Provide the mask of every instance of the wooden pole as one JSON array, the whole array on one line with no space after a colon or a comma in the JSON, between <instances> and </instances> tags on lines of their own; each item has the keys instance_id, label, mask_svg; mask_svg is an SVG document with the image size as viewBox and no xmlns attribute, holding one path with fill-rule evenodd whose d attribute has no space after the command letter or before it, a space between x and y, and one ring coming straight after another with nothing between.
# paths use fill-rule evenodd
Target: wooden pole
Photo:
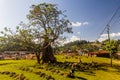
<instances>
[{"instance_id":1,"label":"wooden pole","mask_svg":"<svg viewBox=\"0 0 120 80\"><path fill-rule=\"evenodd\" d=\"M109 32L110 28L109 30L109 25L107 23L107 28L108 38L109 44L109 48L110 60L110 64L112 68L112 54L110 50L111 48L110 43L111 45L110 40L110 36Z\"/></svg>"}]
</instances>

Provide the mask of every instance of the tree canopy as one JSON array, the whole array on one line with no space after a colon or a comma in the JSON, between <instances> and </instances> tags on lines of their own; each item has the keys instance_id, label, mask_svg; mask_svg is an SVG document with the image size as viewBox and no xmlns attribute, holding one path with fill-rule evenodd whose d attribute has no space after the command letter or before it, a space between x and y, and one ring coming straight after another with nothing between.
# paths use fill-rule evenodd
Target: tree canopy
<instances>
[{"instance_id":1,"label":"tree canopy","mask_svg":"<svg viewBox=\"0 0 120 80\"><path fill-rule=\"evenodd\" d=\"M112 67L112 58L113 54L117 52L118 50L118 42L115 40L109 40L111 41L107 41L106 44L106 50L108 50L110 55L111 61L110 62Z\"/></svg>"},{"instance_id":2,"label":"tree canopy","mask_svg":"<svg viewBox=\"0 0 120 80\"><path fill-rule=\"evenodd\" d=\"M110 40L110 43L108 40L106 43L106 50L107 50L111 53L109 54L113 54L117 52L118 50L118 45L117 41L113 40Z\"/></svg>"}]
</instances>

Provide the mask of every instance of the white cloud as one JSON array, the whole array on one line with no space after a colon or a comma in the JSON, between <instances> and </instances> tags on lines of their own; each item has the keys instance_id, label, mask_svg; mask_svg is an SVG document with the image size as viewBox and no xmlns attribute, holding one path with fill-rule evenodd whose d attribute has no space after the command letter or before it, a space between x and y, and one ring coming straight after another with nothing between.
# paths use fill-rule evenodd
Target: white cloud
<instances>
[{"instance_id":1,"label":"white cloud","mask_svg":"<svg viewBox=\"0 0 120 80\"><path fill-rule=\"evenodd\" d=\"M86 22L83 22L83 25L88 25L90 23Z\"/></svg>"},{"instance_id":2,"label":"white cloud","mask_svg":"<svg viewBox=\"0 0 120 80\"><path fill-rule=\"evenodd\" d=\"M102 34L98 40L101 41L103 41L107 39L108 38L108 34ZM120 36L120 32L116 33L110 33L110 36L111 38L118 37Z\"/></svg>"},{"instance_id":3,"label":"white cloud","mask_svg":"<svg viewBox=\"0 0 120 80\"><path fill-rule=\"evenodd\" d=\"M80 40L80 38L76 36L72 36L70 39L70 41L73 41L71 42L78 40Z\"/></svg>"},{"instance_id":4,"label":"white cloud","mask_svg":"<svg viewBox=\"0 0 120 80\"><path fill-rule=\"evenodd\" d=\"M97 40L101 42L107 39L107 37L101 37Z\"/></svg>"},{"instance_id":5,"label":"white cloud","mask_svg":"<svg viewBox=\"0 0 120 80\"><path fill-rule=\"evenodd\" d=\"M80 32L77 32L77 34L80 34Z\"/></svg>"},{"instance_id":6,"label":"white cloud","mask_svg":"<svg viewBox=\"0 0 120 80\"><path fill-rule=\"evenodd\" d=\"M72 22L72 26L77 27L81 26L83 24L80 22Z\"/></svg>"},{"instance_id":7,"label":"white cloud","mask_svg":"<svg viewBox=\"0 0 120 80\"><path fill-rule=\"evenodd\" d=\"M74 42L75 41L80 40L80 38L76 36L73 35L70 39L68 39L63 43L65 44L70 42Z\"/></svg>"},{"instance_id":8,"label":"white cloud","mask_svg":"<svg viewBox=\"0 0 120 80\"><path fill-rule=\"evenodd\" d=\"M78 27L90 24L87 22L72 22L72 26L74 27Z\"/></svg>"}]
</instances>

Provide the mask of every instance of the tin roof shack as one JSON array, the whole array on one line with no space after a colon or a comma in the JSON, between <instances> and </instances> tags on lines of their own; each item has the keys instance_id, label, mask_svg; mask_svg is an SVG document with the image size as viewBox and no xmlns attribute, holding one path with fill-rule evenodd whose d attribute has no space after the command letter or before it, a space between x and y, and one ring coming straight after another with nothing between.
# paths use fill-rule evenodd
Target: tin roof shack
<instances>
[{"instance_id":1,"label":"tin roof shack","mask_svg":"<svg viewBox=\"0 0 120 80\"><path fill-rule=\"evenodd\" d=\"M119 53L115 53L114 56L114 58L120 60L120 51Z\"/></svg>"},{"instance_id":2,"label":"tin roof shack","mask_svg":"<svg viewBox=\"0 0 120 80\"><path fill-rule=\"evenodd\" d=\"M35 53L31 53L29 54L28 54L24 57L27 59L31 60L35 60L36 58L36 57Z\"/></svg>"},{"instance_id":3,"label":"tin roof shack","mask_svg":"<svg viewBox=\"0 0 120 80\"><path fill-rule=\"evenodd\" d=\"M4 58L2 53L0 53L0 60L3 60Z\"/></svg>"},{"instance_id":4,"label":"tin roof shack","mask_svg":"<svg viewBox=\"0 0 120 80\"><path fill-rule=\"evenodd\" d=\"M108 52L109 51L99 51L97 52L89 52L88 55L90 56L103 57L109 58L110 56Z\"/></svg>"},{"instance_id":5,"label":"tin roof shack","mask_svg":"<svg viewBox=\"0 0 120 80\"><path fill-rule=\"evenodd\" d=\"M15 60L20 59L26 59L26 55L31 52L29 51L4 51L3 55L4 57L4 59L11 59Z\"/></svg>"},{"instance_id":6,"label":"tin roof shack","mask_svg":"<svg viewBox=\"0 0 120 80\"><path fill-rule=\"evenodd\" d=\"M99 51L97 54L97 57L104 57L109 58L110 56L108 51L102 50L103 51Z\"/></svg>"}]
</instances>

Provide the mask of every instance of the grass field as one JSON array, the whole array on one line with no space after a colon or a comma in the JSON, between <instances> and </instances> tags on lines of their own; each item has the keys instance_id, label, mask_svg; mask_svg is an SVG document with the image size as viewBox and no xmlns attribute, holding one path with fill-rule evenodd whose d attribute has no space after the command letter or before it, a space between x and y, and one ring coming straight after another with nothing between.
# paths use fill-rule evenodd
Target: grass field
<instances>
[{"instance_id":1,"label":"grass field","mask_svg":"<svg viewBox=\"0 0 120 80\"><path fill-rule=\"evenodd\" d=\"M23 75L25 76L24 80L45 80L47 79L43 77L39 77L41 76L36 73L39 72L47 74L45 75L51 76L56 80L120 80L120 61L116 60L113 60L113 67L110 67L109 62L111 61L107 58L103 58L87 57L89 58L85 57L78 56L76 57L70 57L67 59L66 60L65 56L61 55L56 55L57 60L60 62L77 62L77 57L80 57L83 63L91 63L93 61L97 62L100 65L104 65L99 68L101 69L95 69L93 68L89 70L84 71L80 71L76 70L75 73L75 78L70 78L66 77L65 73L66 74L69 73L70 69L67 68L67 69L62 68L54 66L52 66L52 67L45 64L43 65L36 65L36 60L1 60L0 63L0 80L21 80L16 77L16 76L12 76L11 78L11 72L13 72L18 76ZM48 70L46 69L50 69L51 67L54 71ZM57 73L55 71L59 71L58 70L61 72ZM5 73L3 72L9 72L9 74Z\"/></svg>"}]
</instances>

